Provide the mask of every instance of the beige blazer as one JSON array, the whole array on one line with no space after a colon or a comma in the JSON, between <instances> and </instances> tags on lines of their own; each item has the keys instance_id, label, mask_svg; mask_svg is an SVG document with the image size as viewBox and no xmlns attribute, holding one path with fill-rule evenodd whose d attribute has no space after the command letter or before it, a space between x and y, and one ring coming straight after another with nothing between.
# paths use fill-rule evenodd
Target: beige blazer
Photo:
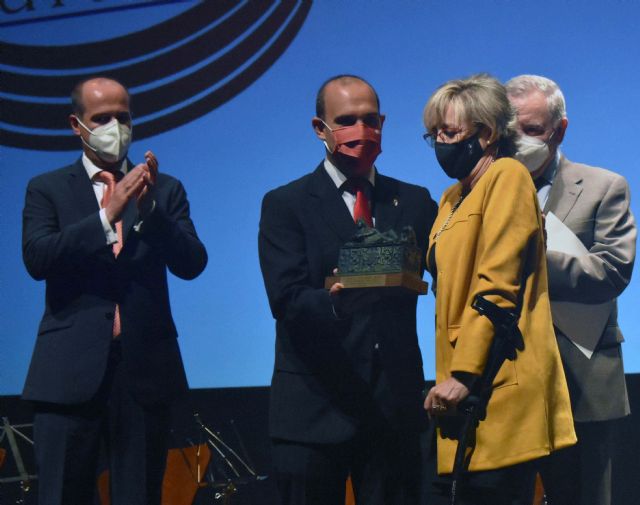
<instances>
[{"instance_id":1,"label":"beige blazer","mask_svg":"<svg viewBox=\"0 0 640 505\"><path fill-rule=\"evenodd\" d=\"M496 377L485 420L478 426L476 447L471 459L470 471L488 470L512 465L544 456L557 449L574 444L576 440L567 387L551 320L541 214L531 177L522 164L510 158L502 158L493 163L444 226L461 193L461 184L455 184L443 193L438 214L430 235L430 248L434 246L434 237L441 228L435 254L437 271L436 322L436 383L445 380L454 371L482 374L494 332L492 324L470 306L477 293L502 307L512 309L522 306L519 326L524 339L524 347L513 361L506 361ZM457 441L444 438L438 430L438 473L451 473Z\"/></svg>"},{"instance_id":2,"label":"beige blazer","mask_svg":"<svg viewBox=\"0 0 640 505\"><path fill-rule=\"evenodd\" d=\"M616 300L630 282L635 258L637 230L635 220L630 208L630 191L626 180L620 175L604 169L571 162L561 155L555 177L544 212L551 211L573 231L590 252L578 257L555 251L547 251L547 262L549 277L549 291L551 302L562 301L598 303L614 299L614 307L591 359L587 359L560 330L556 331L571 397L574 419L581 422L600 421L622 417L630 413L620 344L624 339L618 324Z\"/></svg>"}]
</instances>

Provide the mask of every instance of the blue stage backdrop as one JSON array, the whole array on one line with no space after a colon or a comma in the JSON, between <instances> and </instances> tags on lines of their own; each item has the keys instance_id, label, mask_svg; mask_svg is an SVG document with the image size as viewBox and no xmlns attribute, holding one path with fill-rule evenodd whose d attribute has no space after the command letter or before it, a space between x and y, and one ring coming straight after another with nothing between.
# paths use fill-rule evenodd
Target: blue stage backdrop
<instances>
[{"instance_id":1,"label":"blue stage backdrop","mask_svg":"<svg viewBox=\"0 0 640 505\"><path fill-rule=\"evenodd\" d=\"M211 257L205 273L192 283L171 278L171 299L191 387L255 386L269 384L273 361L274 325L268 306L257 259L257 235L261 198L266 191L312 170L323 157L323 147L311 130L316 88L328 77L343 72L363 75L377 88L387 120L383 131L383 152L377 162L380 172L428 187L437 200L450 182L442 173L430 148L422 140L421 112L430 93L445 80L484 71L504 80L521 73L543 74L559 82L568 100L569 129L562 149L570 159L612 169L626 176L631 186L635 214L640 216L640 176L637 157L640 66L639 2L627 0L456 1L319 0L314 3L295 1L236 1L0 0L1 144L0 214L2 238L0 245L0 394L19 394L27 369L43 307L44 285L29 278L21 261L21 214L26 184L31 177L74 161L80 154L80 144L67 127L68 94L74 82L87 75L108 74L119 78L132 90L134 123L131 161L140 163L147 148L156 152L161 170L181 178L188 192L194 221ZM627 372L640 372L640 282L635 278L620 300L620 320L627 339L624 348ZM418 309L419 331L427 378L434 378L433 331L434 304L432 295L422 297Z\"/></svg>"}]
</instances>

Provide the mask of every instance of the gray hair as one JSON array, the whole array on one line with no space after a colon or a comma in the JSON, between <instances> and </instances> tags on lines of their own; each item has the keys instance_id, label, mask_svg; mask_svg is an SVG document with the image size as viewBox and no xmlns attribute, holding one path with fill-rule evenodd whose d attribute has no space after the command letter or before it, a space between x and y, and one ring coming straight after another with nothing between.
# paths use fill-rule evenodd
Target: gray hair
<instances>
[{"instance_id":1,"label":"gray hair","mask_svg":"<svg viewBox=\"0 0 640 505\"><path fill-rule=\"evenodd\" d=\"M509 80L505 85L509 98L520 98L525 96L534 91L540 91L545 97L553 125L557 125L562 119L566 119L566 105L564 96L558 85L552 80L542 76L534 75L520 75Z\"/></svg>"},{"instance_id":2,"label":"gray hair","mask_svg":"<svg viewBox=\"0 0 640 505\"><path fill-rule=\"evenodd\" d=\"M437 89L426 104L423 115L425 126L429 132L434 133L443 124L448 105L452 106L455 114L461 121L471 123L481 123L492 130L492 140L497 140L499 147L499 156L511 156L515 150L514 142L516 137L515 124L515 116L504 87L498 80L487 73L473 75L465 79L459 79L446 82Z\"/></svg>"}]
</instances>

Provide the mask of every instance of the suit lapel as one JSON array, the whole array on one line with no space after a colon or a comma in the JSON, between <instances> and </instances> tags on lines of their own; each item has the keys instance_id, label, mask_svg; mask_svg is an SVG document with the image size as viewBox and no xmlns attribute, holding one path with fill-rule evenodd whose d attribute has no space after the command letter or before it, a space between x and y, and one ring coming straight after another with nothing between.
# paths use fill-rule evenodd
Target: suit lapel
<instances>
[{"instance_id":1,"label":"suit lapel","mask_svg":"<svg viewBox=\"0 0 640 505\"><path fill-rule=\"evenodd\" d=\"M388 231L390 229L396 229L398 221L402 213L402 202L398 193L397 182L380 174L376 174L376 182L374 188L374 205L375 227L382 232Z\"/></svg>"},{"instance_id":2,"label":"suit lapel","mask_svg":"<svg viewBox=\"0 0 640 505\"><path fill-rule=\"evenodd\" d=\"M328 226L333 229L344 243L353 237L357 230L356 226L339 190L326 172L322 162L313 174L309 186L309 192L311 197L317 200L318 208ZM377 173L373 193L373 214L375 218L375 227L383 232L392 229L396 229L397 223L402 213L402 204L395 181Z\"/></svg>"},{"instance_id":3,"label":"suit lapel","mask_svg":"<svg viewBox=\"0 0 640 505\"><path fill-rule=\"evenodd\" d=\"M128 236L134 225L138 217L137 204L135 199L131 199L127 204L125 208L122 216L123 230L123 241L126 246ZM127 172L131 170L133 167L132 163L127 159Z\"/></svg>"},{"instance_id":4,"label":"suit lapel","mask_svg":"<svg viewBox=\"0 0 640 505\"><path fill-rule=\"evenodd\" d=\"M98 202L96 198L92 183L88 176L80 158L71 168L69 175L69 183L72 196L70 203L72 202L82 217L100 210Z\"/></svg>"},{"instance_id":5,"label":"suit lapel","mask_svg":"<svg viewBox=\"0 0 640 505\"><path fill-rule=\"evenodd\" d=\"M82 219L91 214L99 212L100 206L97 200L91 179L88 176L80 158L72 167L69 173L69 180L70 196L69 201L74 207L77 212L78 219ZM104 258L108 260L116 260L108 247L105 239Z\"/></svg>"},{"instance_id":6,"label":"suit lapel","mask_svg":"<svg viewBox=\"0 0 640 505\"><path fill-rule=\"evenodd\" d=\"M129 201L123 213L122 219L123 225L123 241L125 245L127 242L127 238L134 225L138 215L137 209L137 205L135 199Z\"/></svg>"},{"instance_id":7,"label":"suit lapel","mask_svg":"<svg viewBox=\"0 0 640 505\"><path fill-rule=\"evenodd\" d=\"M71 201L73 202L81 217L87 216L87 215L100 210L100 206L95 195L92 182L88 176L80 158L72 167L70 173L69 181L72 197ZM126 239L137 218L137 207L134 199L128 203L122 216L123 226L123 238L126 245Z\"/></svg>"},{"instance_id":8,"label":"suit lapel","mask_svg":"<svg viewBox=\"0 0 640 505\"><path fill-rule=\"evenodd\" d=\"M346 242L353 237L357 230L356 226L338 188L336 186L324 168L324 164L322 162L313 173L309 185L309 194L313 204L316 204L319 211L329 227L339 236L342 242Z\"/></svg>"},{"instance_id":9,"label":"suit lapel","mask_svg":"<svg viewBox=\"0 0 640 505\"><path fill-rule=\"evenodd\" d=\"M567 160L562 156L559 161L558 170L547 201L544 210L546 212L551 211L562 221L564 221L576 202L582 191L582 176L578 174L573 173Z\"/></svg>"}]
</instances>

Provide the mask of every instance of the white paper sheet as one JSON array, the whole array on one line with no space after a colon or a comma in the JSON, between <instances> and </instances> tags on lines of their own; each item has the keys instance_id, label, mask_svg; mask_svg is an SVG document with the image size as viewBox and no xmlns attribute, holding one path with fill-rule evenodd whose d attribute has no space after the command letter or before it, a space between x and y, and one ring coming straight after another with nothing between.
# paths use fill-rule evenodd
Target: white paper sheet
<instances>
[{"instance_id":1,"label":"white paper sheet","mask_svg":"<svg viewBox=\"0 0 640 505\"><path fill-rule=\"evenodd\" d=\"M613 307L613 301L597 304L586 304L574 302L552 301L551 306L554 325L558 327L576 346L585 356L590 359L607 322ZM546 213L545 227L547 234L547 249L561 252L575 256L582 256L589 252L574 233L551 212Z\"/></svg>"}]
</instances>

